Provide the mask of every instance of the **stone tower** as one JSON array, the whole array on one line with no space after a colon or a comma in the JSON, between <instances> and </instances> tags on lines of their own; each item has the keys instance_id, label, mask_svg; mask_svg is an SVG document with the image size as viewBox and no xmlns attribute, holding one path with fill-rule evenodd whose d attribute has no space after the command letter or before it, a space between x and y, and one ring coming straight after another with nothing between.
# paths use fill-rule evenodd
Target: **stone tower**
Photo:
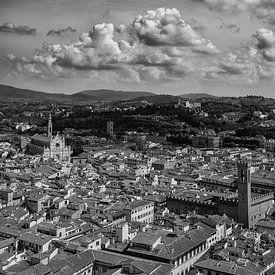
<instances>
[{"instance_id":1,"label":"stone tower","mask_svg":"<svg viewBox=\"0 0 275 275\"><path fill-rule=\"evenodd\" d=\"M251 226L251 178L250 167L250 163L246 161L239 161L237 165L238 175L238 222L244 224L245 227L250 228Z\"/></svg>"},{"instance_id":2,"label":"stone tower","mask_svg":"<svg viewBox=\"0 0 275 275\"><path fill-rule=\"evenodd\" d=\"M107 121L107 135L112 138L113 138L114 133L113 132L113 123L114 125L113 121Z\"/></svg>"},{"instance_id":3,"label":"stone tower","mask_svg":"<svg viewBox=\"0 0 275 275\"><path fill-rule=\"evenodd\" d=\"M52 129L53 131L52 121L51 112L49 113L48 128L48 137L51 138L52 138Z\"/></svg>"},{"instance_id":4,"label":"stone tower","mask_svg":"<svg viewBox=\"0 0 275 275\"><path fill-rule=\"evenodd\" d=\"M181 105L181 97L179 95L178 100L178 104L177 104L179 108Z\"/></svg>"}]
</instances>

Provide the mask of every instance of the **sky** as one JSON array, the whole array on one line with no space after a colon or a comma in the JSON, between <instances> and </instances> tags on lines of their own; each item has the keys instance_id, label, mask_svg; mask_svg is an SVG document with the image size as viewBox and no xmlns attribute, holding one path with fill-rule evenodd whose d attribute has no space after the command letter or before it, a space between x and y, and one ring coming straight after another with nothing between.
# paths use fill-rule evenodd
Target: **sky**
<instances>
[{"instance_id":1,"label":"sky","mask_svg":"<svg viewBox=\"0 0 275 275\"><path fill-rule=\"evenodd\" d=\"M209 93L220 96L229 96L260 95L275 98L275 0L138 0L0 0L0 83L17 87L49 92L69 94L88 89L105 89L145 91L161 94Z\"/></svg>"}]
</instances>

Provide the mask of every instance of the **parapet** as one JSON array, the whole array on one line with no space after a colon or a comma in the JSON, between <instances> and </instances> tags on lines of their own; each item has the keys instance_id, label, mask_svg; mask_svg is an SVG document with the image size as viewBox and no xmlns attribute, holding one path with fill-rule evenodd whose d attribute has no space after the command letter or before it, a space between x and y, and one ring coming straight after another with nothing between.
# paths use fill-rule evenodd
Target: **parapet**
<instances>
[{"instance_id":1,"label":"parapet","mask_svg":"<svg viewBox=\"0 0 275 275\"><path fill-rule=\"evenodd\" d=\"M238 201L238 199L236 198L230 198L222 197L218 200L221 202L232 203L237 203Z\"/></svg>"},{"instance_id":2,"label":"parapet","mask_svg":"<svg viewBox=\"0 0 275 275\"><path fill-rule=\"evenodd\" d=\"M240 160L237 162L237 166L239 167L243 167L250 168L251 164L249 161L245 160Z\"/></svg>"},{"instance_id":3,"label":"parapet","mask_svg":"<svg viewBox=\"0 0 275 275\"><path fill-rule=\"evenodd\" d=\"M171 199L172 199L180 201L187 202L187 203L189 202L207 206L215 206L216 204L215 202L207 201L200 201L195 199L189 198L183 198L174 196L170 196L166 198Z\"/></svg>"},{"instance_id":4,"label":"parapet","mask_svg":"<svg viewBox=\"0 0 275 275\"><path fill-rule=\"evenodd\" d=\"M259 194L255 196L252 197L251 200L254 201L265 199L269 198L272 199L273 199L274 196L272 192L268 192L270 193Z\"/></svg>"}]
</instances>

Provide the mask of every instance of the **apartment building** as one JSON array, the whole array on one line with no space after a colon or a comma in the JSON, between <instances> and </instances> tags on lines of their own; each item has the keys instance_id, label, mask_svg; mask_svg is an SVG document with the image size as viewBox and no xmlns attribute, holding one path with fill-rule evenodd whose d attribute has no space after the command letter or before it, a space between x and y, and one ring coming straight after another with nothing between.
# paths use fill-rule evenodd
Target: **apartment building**
<instances>
[{"instance_id":1,"label":"apartment building","mask_svg":"<svg viewBox=\"0 0 275 275\"><path fill-rule=\"evenodd\" d=\"M126 216L126 221L129 222L134 222L149 223L153 222L154 214L154 202L146 201L145 200L136 202L130 204L123 210Z\"/></svg>"}]
</instances>

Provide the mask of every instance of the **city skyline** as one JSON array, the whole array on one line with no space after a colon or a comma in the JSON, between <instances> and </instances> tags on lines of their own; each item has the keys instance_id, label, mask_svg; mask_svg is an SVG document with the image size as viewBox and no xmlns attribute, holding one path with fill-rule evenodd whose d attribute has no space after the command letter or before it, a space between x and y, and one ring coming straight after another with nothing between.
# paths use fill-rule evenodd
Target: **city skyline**
<instances>
[{"instance_id":1,"label":"city skyline","mask_svg":"<svg viewBox=\"0 0 275 275\"><path fill-rule=\"evenodd\" d=\"M68 94L87 89L141 90L156 93L177 95L185 93L208 93L219 96L240 96L251 94L273 97L275 67L275 43L274 24L275 6L272 0L247 0L237 1L191 0L185 1L171 0L168 4L161 0L147 1L91 1L49 0L41 1L27 0L21 1L15 0L9 1L3 0L0 4L0 50L2 54L0 60L0 83L8 85L42 91Z\"/></svg>"}]
</instances>

